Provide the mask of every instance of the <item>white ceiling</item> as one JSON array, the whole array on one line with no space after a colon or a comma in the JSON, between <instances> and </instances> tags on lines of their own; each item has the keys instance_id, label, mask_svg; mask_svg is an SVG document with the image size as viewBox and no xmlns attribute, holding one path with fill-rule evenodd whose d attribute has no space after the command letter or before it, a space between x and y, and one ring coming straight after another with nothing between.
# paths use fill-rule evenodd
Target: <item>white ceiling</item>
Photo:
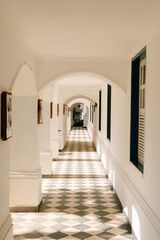
<instances>
[{"instance_id":1,"label":"white ceiling","mask_svg":"<svg viewBox=\"0 0 160 240\"><path fill-rule=\"evenodd\" d=\"M37 53L40 57L49 58L93 58L122 59L129 57L130 55L137 46L144 43L145 44L147 39L148 39L159 30L160 22L160 0L0 0L0 9L8 20L18 30Z\"/></svg>"},{"instance_id":2,"label":"white ceiling","mask_svg":"<svg viewBox=\"0 0 160 240\"><path fill-rule=\"evenodd\" d=\"M100 83L104 83L98 78L88 76L80 75L76 75L78 76L74 76L66 77L58 81L57 84L58 85L62 87L66 86L71 87L77 87L75 88L79 87L79 88L81 87L86 88L91 86L94 87L94 86L96 87L100 85Z\"/></svg>"}]
</instances>

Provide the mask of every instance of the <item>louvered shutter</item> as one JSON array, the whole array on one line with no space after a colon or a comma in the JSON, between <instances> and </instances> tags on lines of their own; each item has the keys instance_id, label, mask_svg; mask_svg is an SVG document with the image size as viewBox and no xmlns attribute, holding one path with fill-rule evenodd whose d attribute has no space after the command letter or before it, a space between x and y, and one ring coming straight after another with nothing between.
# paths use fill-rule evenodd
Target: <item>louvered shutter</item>
<instances>
[{"instance_id":1,"label":"louvered shutter","mask_svg":"<svg viewBox=\"0 0 160 240\"><path fill-rule=\"evenodd\" d=\"M138 158L139 162L143 164L144 162L144 137L145 131L144 133L145 125L145 92L146 74L146 59L144 59L140 61L140 68L139 85L139 123L138 140Z\"/></svg>"}]
</instances>

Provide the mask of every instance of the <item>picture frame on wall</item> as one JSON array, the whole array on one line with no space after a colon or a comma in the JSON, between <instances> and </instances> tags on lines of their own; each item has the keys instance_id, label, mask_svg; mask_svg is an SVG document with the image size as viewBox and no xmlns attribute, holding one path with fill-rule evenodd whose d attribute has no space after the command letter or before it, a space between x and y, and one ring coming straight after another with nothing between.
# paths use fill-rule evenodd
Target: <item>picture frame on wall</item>
<instances>
[{"instance_id":1,"label":"picture frame on wall","mask_svg":"<svg viewBox=\"0 0 160 240\"><path fill-rule=\"evenodd\" d=\"M63 104L63 113L65 116L68 112L68 106L65 104Z\"/></svg>"},{"instance_id":2,"label":"picture frame on wall","mask_svg":"<svg viewBox=\"0 0 160 240\"><path fill-rule=\"evenodd\" d=\"M59 116L59 104L57 104L57 116Z\"/></svg>"},{"instance_id":3,"label":"picture frame on wall","mask_svg":"<svg viewBox=\"0 0 160 240\"><path fill-rule=\"evenodd\" d=\"M1 137L4 141L12 137L12 93L10 92L2 92L1 97Z\"/></svg>"},{"instance_id":4,"label":"picture frame on wall","mask_svg":"<svg viewBox=\"0 0 160 240\"><path fill-rule=\"evenodd\" d=\"M54 118L53 117L53 102L50 102L50 119Z\"/></svg>"},{"instance_id":5,"label":"picture frame on wall","mask_svg":"<svg viewBox=\"0 0 160 240\"><path fill-rule=\"evenodd\" d=\"M38 99L38 124L43 124L43 100L42 99Z\"/></svg>"}]
</instances>

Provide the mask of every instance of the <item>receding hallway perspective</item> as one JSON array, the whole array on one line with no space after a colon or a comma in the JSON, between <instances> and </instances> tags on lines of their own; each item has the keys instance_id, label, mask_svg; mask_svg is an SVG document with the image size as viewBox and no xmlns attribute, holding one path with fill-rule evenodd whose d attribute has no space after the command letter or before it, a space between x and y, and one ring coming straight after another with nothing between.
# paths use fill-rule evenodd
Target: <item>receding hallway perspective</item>
<instances>
[{"instance_id":1,"label":"receding hallway perspective","mask_svg":"<svg viewBox=\"0 0 160 240\"><path fill-rule=\"evenodd\" d=\"M160 25L160 0L0 0L0 128L1 132L0 145L0 240L50 239L71 240L81 239L98 240L102 239L129 240L160 240L160 140Z\"/></svg>"},{"instance_id":2,"label":"receding hallway perspective","mask_svg":"<svg viewBox=\"0 0 160 240\"><path fill-rule=\"evenodd\" d=\"M117 196L113 190L109 180L104 173L104 169L86 128L71 128L73 129L69 132L68 141L63 150L60 152L59 159L53 161L52 166L52 175L42 179L42 189L43 195L41 207L38 213L14 213L12 214L14 225L14 240L31 239L40 239L47 240L51 239L72 240L84 239L89 240L101 240L105 239L112 240L128 240L133 239L130 226L127 222L127 218L122 212L122 207Z\"/></svg>"}]
</instances>

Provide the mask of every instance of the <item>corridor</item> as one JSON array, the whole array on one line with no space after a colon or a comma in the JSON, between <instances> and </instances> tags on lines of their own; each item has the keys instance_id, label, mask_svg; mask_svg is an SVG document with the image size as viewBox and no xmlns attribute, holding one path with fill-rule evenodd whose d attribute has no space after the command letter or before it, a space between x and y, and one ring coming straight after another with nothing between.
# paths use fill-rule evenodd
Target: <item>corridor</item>
<instances>
[{"instance_id":1,"label":"corridor","mask_svg":"<svg viewBox=\"0 0 160 240\"><path fill-rule=\"evenodd\" d=\"M126 240L133 239L130 230L130 226L122 212L122 208L117 196L113 191L109 181L105 176L103 167L93 144L86 129L80 128L75 128L70 131L67 144L66 144L64 149L59 154L59 159L52 162L52 175L42 179L42 186L43 198L39 213L14 213L12 214L14 226L14 240L31 239L40 239L47 240L51 239L72 240L82 239L91 240L113 239L118 240Z\"/></svg>"}]
</instances>

